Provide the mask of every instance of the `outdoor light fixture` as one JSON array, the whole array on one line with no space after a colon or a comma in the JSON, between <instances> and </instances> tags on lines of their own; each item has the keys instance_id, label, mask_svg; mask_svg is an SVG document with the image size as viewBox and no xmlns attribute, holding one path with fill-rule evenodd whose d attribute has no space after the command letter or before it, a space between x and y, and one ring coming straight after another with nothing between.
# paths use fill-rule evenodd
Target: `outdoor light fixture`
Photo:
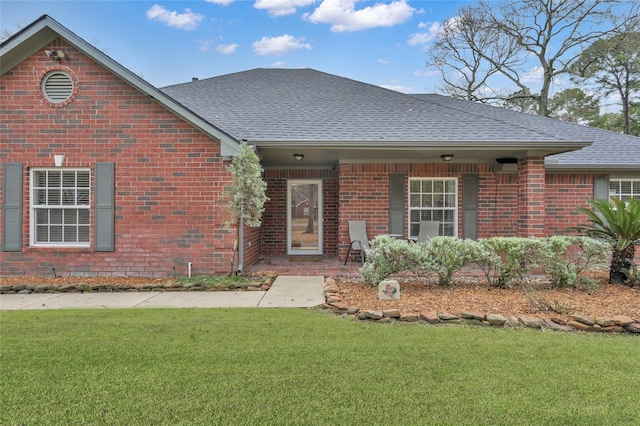
<instances>
[{"instance_id":1,"label":"outdoor light fixture","mask_svg":"<svg viewBox=\"0 0 640 426\"><path fill-rule=\"evenodd\" d=\"M64 52L60 50L57 51L45 50L45 54L50 58L54 60L59 61L65 58L66 56Z\"/></svg>"},{"instance_id":2,"label":"outdoor light fixture","mask_svg":"<svg viewBox=\"0 0 640 426\"><path fill-rule=\"evenodd\" d=\"M294 153L293 155L296 161L302 161L304 157L304 155L302 154L296 154Z\"/></svg>"},{"instance_id":3,"label":"outdoor light fixture","mask_svg":"<svg viewBox=\"0 0 640 426\"><path fill-rule=\"evenodd\" d=\"M442 154L441 157L442 161L447 162L452 160L454 156L453 154Z\"/></svg>"}]
</instances>

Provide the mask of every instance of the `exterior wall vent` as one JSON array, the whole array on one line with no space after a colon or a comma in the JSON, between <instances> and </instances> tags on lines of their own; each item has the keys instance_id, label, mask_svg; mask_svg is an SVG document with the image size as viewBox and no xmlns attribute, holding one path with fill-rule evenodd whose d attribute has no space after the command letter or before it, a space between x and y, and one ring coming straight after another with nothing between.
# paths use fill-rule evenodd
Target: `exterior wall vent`
<instances>
[{"instance_id":1,"label":"exterior wall vent","mask_svg":"<svg viewBox=\"0 0 640 426\"><path fill-rule=\"evenodd\" d=\"M72 97L74 90L74 86L73 79L67 74L61 71L54 71L45 76L42 81L42 90L43 94L47 100L53 103L62 103L68 100Z\"/></svg>"}]
</instances>

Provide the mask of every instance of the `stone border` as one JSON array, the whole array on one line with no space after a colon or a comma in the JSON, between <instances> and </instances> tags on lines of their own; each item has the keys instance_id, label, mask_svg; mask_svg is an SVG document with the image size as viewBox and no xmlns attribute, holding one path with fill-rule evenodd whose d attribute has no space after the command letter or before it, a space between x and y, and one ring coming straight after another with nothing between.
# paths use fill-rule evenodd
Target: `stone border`
<instances>
[{"instance_id":1,"label":"stone border","mask_svg":"<svg viewBox=\"0 0 640 426\"><path fill-rule=\"evenodd\" d=\"M578 314L571 315L571 320L567 321L557 318L540 318L532 316L516 317L507 317L495 314L485 314L468 311L459 314L441 313L430 311L403 315L398 309L392 309L380 311L370 310L362 310L358 307L345 305L337 296L339 288L334 279L328 278L325 282L323 288L326 301L321 307L343 316L349 316L359 320L368 321L374 321L382 323L393 321L416 322L431 324L465 324L492 327L515 328L526 327L535 328L543 330L548 329L559 331L620 332L640 333L640 322L630 317L622 315L617 315L609 317L594 317Z\"/></svg>"}]
</instances>

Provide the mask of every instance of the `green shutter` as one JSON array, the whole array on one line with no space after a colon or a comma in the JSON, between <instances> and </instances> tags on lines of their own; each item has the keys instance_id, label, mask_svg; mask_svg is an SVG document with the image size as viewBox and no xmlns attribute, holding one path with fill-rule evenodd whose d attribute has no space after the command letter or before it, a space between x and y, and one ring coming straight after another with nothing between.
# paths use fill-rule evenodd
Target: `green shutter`
<instances>
[{"instance_id":1,"label":"green shutter","mask_svg":"<svg viewBox=\"0 0 640 426\"><path fill-rule=\"evenodd\" d=\"M2 247L3 251L22 251L22 207L23 203L22 196L22 189L23 185L22 178L23 170L22 163L3 163L3 185L2 189L3 197L3 236Z\"/></svg>"},{"instance_id":2,"label":"green shutter","mask_svg":"<svg viewBox=\"0 0 640 426\"><path fill-rule=\"evenodd\" d=\"M594 178L594 190L593 194L595 199L609 199L609 179L605 177Z\"/></svg>"},{"instance_id":3,"label":"green shutter","mask_svg":"<svg viewBox=\"0 0 640 426\"><path fill-rule=\"evenodd\" d=\"M115 230L114 227L114 190L115 186L114 163L96 163L95 172L95 234L94 251L114 251Z\"/></svg>"},{"instance_id":4,"label":"green shutter","mask_svg":"<svg viewBox=\"0 0 640 426\"><path fill-rule=\"evenodd\" d=\"M479 178L477 174L464 174L462 177L462 227L463 232L462 237L465 239L478 239L478 204Z\"/></svg>"},{"instance_id":5,"label":"green shutter","mask_svg":"<svg viewBox=\"0 0 640 426\"><path fill-rule=\"evenodd\" d=\"M405 199L404 186L406 175L404 174L389 174L389 233L404 236L405 234Z\"/></svg>"}]
</instances>

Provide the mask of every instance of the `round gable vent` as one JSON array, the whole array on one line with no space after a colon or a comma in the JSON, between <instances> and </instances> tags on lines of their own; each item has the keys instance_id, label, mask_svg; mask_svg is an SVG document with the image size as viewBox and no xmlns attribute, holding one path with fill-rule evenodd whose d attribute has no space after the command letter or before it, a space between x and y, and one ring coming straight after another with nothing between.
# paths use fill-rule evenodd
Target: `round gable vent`
<instances>
[{"instance_id":1,"label":"round gable vent","mask_svg":"<svg viewBox=\"0 0 640 426\"><path fill-rule=\"evenodd\" d=\"M42 92L47 100L53 103L62 103L68 100L72 97L74 90L74 86L73 79L66 73L59 71L55 71L46 75L42 81Z\"/></svg>"}]
</instances>

